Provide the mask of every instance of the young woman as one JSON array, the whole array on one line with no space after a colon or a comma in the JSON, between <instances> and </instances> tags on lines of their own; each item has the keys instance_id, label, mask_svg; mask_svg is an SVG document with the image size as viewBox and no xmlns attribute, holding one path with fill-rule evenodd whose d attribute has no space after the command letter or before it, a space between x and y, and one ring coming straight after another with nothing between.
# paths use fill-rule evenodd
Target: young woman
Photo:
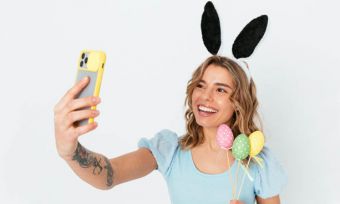
<instances>
[{"instance_id":1,"label":"young woman","mask_svg":"<svg viewBox=\"0 0 340 204\"><path fill-rule=\"evenodd\" d=\"M206 60L195 70L187 88L186 104L188 108L185 114L186 122L186 134L180 137L175 133L169 130L162 130L150 139L143 138L138 142L139 150L115 158L109 159L102 155L85 149L78 141L78 137L96 128L96 123L80 127L75 127L74 122L85 118L98 116L98 111L85 110L77 111L75 110L100 103L100 99L92 97L77 99L73 98L88 84L88 79L83 80L70 89L55 107L55 136L58 153L69 165L80 178L99 189L109 189L116 185L145 176L156 169L163 175L167 183L172 204L186 204L191 203L200 204L241 203L250 204L256 201L260 204L276 204L280 203L279 195L281 188L285 181L285 176L279 164L273 157L266 146L258 156L263 159L263 168L254 162L250 162L249 171L253 181L246 177L241 192L240 187L244 170L237 168L237 161L227 151L220 148L216 142L216 133L219 125L226 124L232 129L234 136L244 133L248 135L254 131L260 130L256 122L258 102L256 96L256 90L254 82L248 79L242 68L234 61L225 57L217 56L211 56ZM234 188L240 196L231 196ZM237 173L239 178L236 184Z\"/></svg>"}]
</instances>

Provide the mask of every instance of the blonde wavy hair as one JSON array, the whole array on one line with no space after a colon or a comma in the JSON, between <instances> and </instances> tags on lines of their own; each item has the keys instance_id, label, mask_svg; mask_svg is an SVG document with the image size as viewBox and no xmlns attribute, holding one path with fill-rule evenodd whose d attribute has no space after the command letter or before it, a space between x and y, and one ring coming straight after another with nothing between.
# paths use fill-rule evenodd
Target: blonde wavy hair
<instances>
[{"instance_id":1,"label":"blonde wavy hair","mask_svg":"<svg viewBox=\"0 0 340 204\"><path fill-rule=\"evenodd\" d=\"M194 72L191 79L188 82L186 93L185 105L187 109L185 113L186 125L186 133L181 137L179 142L182 149L190 149L204 142L203 128L197 124L194 115L192 107L192 95L194 90L197 86L202 78L205 71L209 65L213 64L227 69L232 76L233 80L234 89L230 96L230 100L234 107L234 113L232 117L230 127L235 137L242 133L248 135L257 130L262 131L262 123L257 111L258 105L258 101L256 95L256 87L253 80L251 79L249 84L246 74L238 64L229 58L220 56L211 56L204 61Z\"/></svg>"}]
</instances>

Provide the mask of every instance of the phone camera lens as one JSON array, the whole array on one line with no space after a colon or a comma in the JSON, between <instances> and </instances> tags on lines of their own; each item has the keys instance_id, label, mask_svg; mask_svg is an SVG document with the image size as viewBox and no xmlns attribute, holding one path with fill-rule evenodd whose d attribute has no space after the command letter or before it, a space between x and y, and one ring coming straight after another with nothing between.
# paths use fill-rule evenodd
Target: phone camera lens
<instances>
[{"instance_id":1,"label":"phone camera lens","mask_svg":"<svg viewBox=\"0 0 340 204\"><path fill-rule=\"evenodd\" d=\"M85 53L82 53L82 56L81 56L83 60L85 57Z\"/></svg>"},{"instance_id":2,"label":"phone camera lens","mask_svg":"<svg viewBox=\"0 0 340 204\"><path fill-rule=\"evenodd\" d=\"M80 62L80 67L83 67L83 61Z\"/></svg>"},{"instance_id":3,"label":"phone camera lens","mask_svg":"<svg viewBox=\"0 0 340 204\"><path fill-rule=\"evenodd\" d=\"M88 58L86 57L84 61L85 61L86 64L88 62Z\"/></svg>"}]
</instances>

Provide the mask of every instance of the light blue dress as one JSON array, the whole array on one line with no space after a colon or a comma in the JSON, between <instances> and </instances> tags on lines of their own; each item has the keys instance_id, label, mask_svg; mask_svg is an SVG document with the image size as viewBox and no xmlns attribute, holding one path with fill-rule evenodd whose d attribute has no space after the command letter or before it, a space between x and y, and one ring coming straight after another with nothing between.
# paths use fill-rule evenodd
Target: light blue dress
<instances>
[{"instance_id":1,"label":"light blue dress","mask_svg":"<svg viewBox=\"0 0 340 204\"><path fill-rule=\"evenodd\" d=\"M207 174L200 171L195 166L191 155L191 151L185 150L181 150L179 143L179 138L177 134L169 130L162 130L151 139L141 138L138 144L139 149L143 147L150 149L156 160L158 165L158 171L162 174L166 181L171 201L172 204L228 204L232 198L232 185L229 179L229 170L220 174ZM281 167L266 146L258 156L263 159L264 167L262 168L256 163L251 162L249 171L253 180L252 182L249 177L245 176L243 187L239 199L246 204L254 204L256 195L262 198L268 198L279 194L286 181L286 176ZM231 174L231 180L235 182L236 172L238 168L237 162L234 162L230 168ZM237 193L241 185L244 171L239 167Z\"/></svg>"}]
</instances>

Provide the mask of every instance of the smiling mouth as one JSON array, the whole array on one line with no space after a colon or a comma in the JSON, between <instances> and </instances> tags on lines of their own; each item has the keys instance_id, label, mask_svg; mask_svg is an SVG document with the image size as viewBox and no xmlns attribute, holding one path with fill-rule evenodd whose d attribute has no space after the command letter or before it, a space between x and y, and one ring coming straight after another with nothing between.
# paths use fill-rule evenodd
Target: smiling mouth
<instances>
[{"instance_id":1,"label":"smiling mouth","mask_svg":"<svg viewBox=\"0 0 340 204\"><path fill-rule=\"evenodd\" d=\"M208 114L210 115L218 112L218 110L208 107L202 105L198 105L198 108L197 106L199 113L203 113Z\"/></svg>"}]
</instances>

